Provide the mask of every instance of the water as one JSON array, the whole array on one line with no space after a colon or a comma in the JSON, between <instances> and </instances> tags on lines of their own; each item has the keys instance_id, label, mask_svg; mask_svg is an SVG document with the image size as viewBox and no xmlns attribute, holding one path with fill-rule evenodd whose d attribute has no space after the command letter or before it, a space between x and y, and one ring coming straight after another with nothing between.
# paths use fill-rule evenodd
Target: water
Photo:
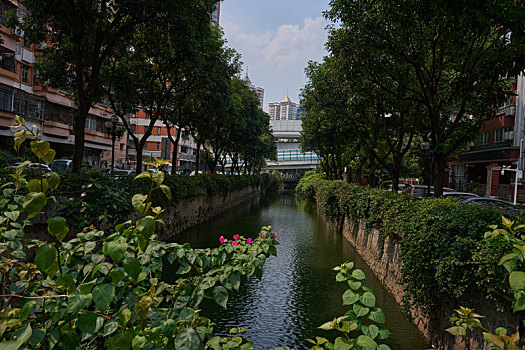
<instances>
[{"instance_id":1,"label":"water","mask_svg":"<svg viewBox=\"0 0 525 350\"><path fill-rule=\"evenodd\" d=\"M347 284L335 282L335 273L332 268L346 261L352 261L366 273L368 283L375 292L377 306L384 310L387 320L386 326L392 333L386 342L392 349L417 350L429 348L423 337L403 313L391 295L385 290L353 248L341 235L327 228L326 223L317 215L315 207L311 203L294 197L293 193L281 193L234 209L229 213L190 230L177 238L178 242L190 242L194 248L217 247L221 234L230 239L235 233L254 238L262 226L271 225L280 243L277 247L277 257L270 257L265 263L261 281L254 277L243 281L239 292L230 295L227 311L212 302L202 304L202 313L216 323L215 332L224 336L231 327L244 327L249 330L243 333L243 337L255 343L254 349L269 349L286 345L292 349L306 349L311 347L305 339L317 336L332 338L333 334L316 328L321 324L345 313L348 308L342 305L342 295L347 288Z\"/></svg>"}]
</instances>

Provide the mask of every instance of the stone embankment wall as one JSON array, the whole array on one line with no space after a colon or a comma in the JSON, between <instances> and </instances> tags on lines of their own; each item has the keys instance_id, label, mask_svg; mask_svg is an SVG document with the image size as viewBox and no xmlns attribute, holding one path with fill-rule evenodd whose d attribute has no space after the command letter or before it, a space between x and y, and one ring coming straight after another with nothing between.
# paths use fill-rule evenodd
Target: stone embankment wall
<instances>
[{"instance_id":1,"label":"stone embankment wall","mask_svg":"<svg viewBox=\"0 0 525 350\"><path fill-rule=\"evenodd\" d=\"M266 188L259 186L247 186L239 190L235 190L224 196L220 194L212 196L205 194L187 198L181 198L176 206L170 206L166 208L165 212L161 214L161 218L166 222L166 230L158 235L161 240L169 240L187 229L202 223L243 203L249 200L257 198L266 192Z\"/></svg>"},{"instance_id":2,"label":"stone embankment wall","mask_svg":"<svg viewBox=\"0 0 525 350\"><path fill-rule=\"evenodd\" d=\"M386 238L382 250L380 242L381 233L376 230L367 230L363 223L346 219L338 224L332 223L355 248L387 290L393 295L397 302L401 304L404 295L401 270L402 264L400 256L401 250L400 244L390 236ZM436 313L428 316L417 310L412 310L410 315L412 320L433 348L441 350L453 350L466 349L466 345L463 341L448 334L445 330L451 326L449 319L459 305L454 305L454 300L442 300L443 307ZM503 313L496 310L495 306L485 299L484 295L473 295L473 309L485 316L482 322L487 329L494 332L497 327L504 327L516 330L518 323L517 317L510 312ZM490 349L485 344L481 330L477 329L473 333L474 339L472 348Z\"/></svg>"}]
</instances>

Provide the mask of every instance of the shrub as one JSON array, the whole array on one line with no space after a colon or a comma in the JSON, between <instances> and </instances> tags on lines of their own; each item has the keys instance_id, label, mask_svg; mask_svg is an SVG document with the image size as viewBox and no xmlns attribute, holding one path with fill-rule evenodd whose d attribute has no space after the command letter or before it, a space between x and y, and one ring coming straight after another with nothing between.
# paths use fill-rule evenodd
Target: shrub
<instances>
[{"instance_id":1,"label":"shrub","mask_svg":"<svg viewBox=\"0 0 525 350\"><path fill-rule=\"evenodd\" d=\"M133 208L138 214L138 220L129 220L118 225L109 234L92 226L87 227L70 240L66 240L69 228L64 217L56 216L48 217L48 206L61 181L57 173L49 173L27 182L23 171L28 164L24 163L17 167L12 181L4 183L0 197L0 282L3 304L0 308L0 349L34 348L51 349L87 348L92 349L191 349L252 348L253 344L239 337L225 338L213 337L213 322L200 314L199 306L204 297L209 298L226 308L229 292L238 290L243 277L262 276L262 266L269 255L276 254L276 241L270 227L263 227L260 236L252 240L236 236L231 243L221 236L221 246L213 249L193 249L187 244L165 243L157 240L156 231L164 223L159 218L163 208L153 206L151 199L152 189L158 189L171 200L170 188L164 184L163 172L144 173L136 177L150 183L148 194L135 194L131 200ZM27 239L24 231L30 219L38 215L46 216L48 232L52 238L51 242ZM30 145L40 162L50 163L55 155L48 142L33 140ZM16 116L16 126L26 128L15 132L15 145L24 141L27 128L23 119ZM177 279L173 284L162 281L162 271L165 264L176 271ZM18 193L20 188L27 188L25 194Z\"/></svg>"},{"instance_id":2,"label":"shrub","mask_svg":"<svg viewBox=\"0 0 525 350\"><path fill-rule=\"evenodd\" d=\"M331 220L338 222L344 218L363 221L367 230L377 229L381 236L381 246L388 234L401 244L402 280L406 294L405 303L407 307L414 305L430 312L444 303L454 299L468 306L470 293L476 290L486 293L487 297L503 308L509 296L508 289L505 285L505 274L498 266L498 257L508 246L491 247L482 240L490 224L500 221L502 213L496 209L474 205L465 205L449 199L429 199L419 200L414 197L342 182L321 180L319 175L311 173L302 178L297 188L297 193L308 198L316 200L323 213Z\"/></svg>"}]
</instances>

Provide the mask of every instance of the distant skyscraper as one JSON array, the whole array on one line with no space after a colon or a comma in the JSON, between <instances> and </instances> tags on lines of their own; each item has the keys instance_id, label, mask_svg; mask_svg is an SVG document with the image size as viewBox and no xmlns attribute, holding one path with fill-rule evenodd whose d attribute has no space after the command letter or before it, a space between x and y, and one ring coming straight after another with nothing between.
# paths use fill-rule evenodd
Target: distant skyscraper
<instances>
[{"instance_id":1,"label":"distant skyscraper","mask_svg":"<svg viewBox=\"0 0 525 350\"><path fill-rule=\"evenodd\" d=\"M260 104L260 108L263 109L264 103L264 88L260 87L256 87L251 81L248 76L248 74L247 72L243 80L247 83L250 89L250 90L255 91L259 99Z\"/></svg>"},{"instance_id":2,"label":"distant skyscraper","mask_svg":"<svg viewBox=\"0 0 525 350\"><path fill-rule=\"evenodd\" d=\"M217 1L216 8L212 13L211 16L211 23L217 26L219 25L220 11L220 1Z\"/></svg>"},{"instance_id":3,"label":"distant skyscraper","mask_svg":"<svg viewBox=\"0 0 525 350\"><path fill-rule=\"evenodd\" d=\"M271 120L297 120L298 108L297 104L291 101L288 96L279 103L275 102L269 104L269 112Z\"/></svg>"}]
</instances>

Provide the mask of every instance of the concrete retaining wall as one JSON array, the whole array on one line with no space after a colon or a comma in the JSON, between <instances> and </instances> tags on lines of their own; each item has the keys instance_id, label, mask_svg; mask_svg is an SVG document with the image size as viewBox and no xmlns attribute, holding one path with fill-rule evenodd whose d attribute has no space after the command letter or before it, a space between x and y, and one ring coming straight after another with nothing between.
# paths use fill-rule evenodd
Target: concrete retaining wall
<instances>
[{"instance_id":1,"label":"concrete retaining wall","mask_svg":"<svg viewBox=\"0 0 525 350\"><path fill-rule=\"evenodd\" d=\"M401 247L398 241L390 237L386 237L382 250L380 248L380 233L376 230L367 230L362 221L353 221L346 218L341 222L331 224L349 241L389 292L393 295L397 302L401 305L404 294L401 271L402 264L401 257ZM454 305L454 300L442 300L443 306L436 314L426 316L418 310L411 310L410 316L412 320L427 340L435 349L444 350L466 349L466 344L461 339L450 336L445 330L451 326L449 318L460 305ZM513 313L509 312L502 313L497 311L495 306L479 293L472 296L473 303L470 307L486 317L482 321L483 326L493 332L498 327L505 327L514 333L518 327L518 319ZM481 330L477 329L473 333L474 339L472 348L490 349L485 344Z\"/></svg>"},{"instance_id":2,"label":"concrete retaining wall","mask_svg":"<svg viewBox=\"0 0 525 350\"><path fill-rule=\"evenodd\" d=\"M204 222L241 204L251 199L259 197L266 192L266 188L255 186L248 186L241 189L233 191L226 196L220 195L208 196L207 194L203 194L193 197L180 199L177 205L166 208L165 212L161 214L161 218L166 222L166 230L158 236L162 240L169 240L176 236L185 230Z\"/></svg>"}]
</instances>

